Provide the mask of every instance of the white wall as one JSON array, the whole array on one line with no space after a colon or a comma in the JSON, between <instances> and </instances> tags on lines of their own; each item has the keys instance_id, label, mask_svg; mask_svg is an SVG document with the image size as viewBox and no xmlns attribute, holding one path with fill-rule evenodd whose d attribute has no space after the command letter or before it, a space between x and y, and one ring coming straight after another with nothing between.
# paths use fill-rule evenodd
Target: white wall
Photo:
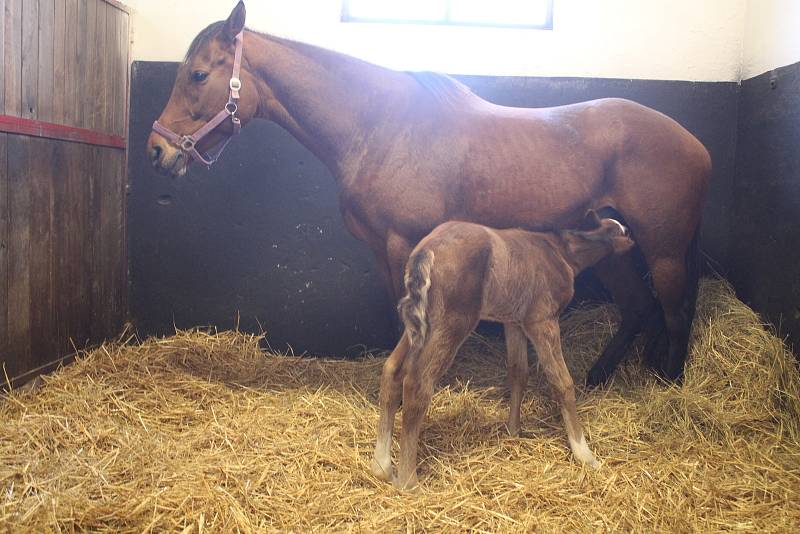
<instances>
[{"instance_id":1,"label":"white wall","mask_svg":"<svg viewBox=\"0 0 800 534\"><path fill-rule=\"evenodd\" d=\"M741 68L743 31L748 0L555 0L553 30L533 30L340 23L340 0L248 0L248 24L252 28L334 49L395 69L432 70L462 74L598 77L711 81L738 81ZM235 0L125 0L133 9L133 58L139 60L180 60L194 35L208 23L224 18L235 4Z\"/></svg>"},{"instance_id":2,"label":"white wall","mask_svg":"<svg viewBox=\"0 0 800 534\"><path fill-rule=\"evenodd\" d=\"M744 45L742 67L742 78L747 79L772 69L800 61L800 0L747 0L746 21L744 31Z\"/></svg>"}]
</instances>

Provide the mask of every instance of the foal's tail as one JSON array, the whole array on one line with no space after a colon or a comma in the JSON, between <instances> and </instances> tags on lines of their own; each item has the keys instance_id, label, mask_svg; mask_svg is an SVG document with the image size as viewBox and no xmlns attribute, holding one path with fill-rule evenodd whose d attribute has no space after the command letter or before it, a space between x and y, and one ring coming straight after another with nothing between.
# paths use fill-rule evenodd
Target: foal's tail
<instances>
[{"instance_id":1,"label":"foal's tail","mask_svg":"<svg viewBox=\"0 0 800 534\"><path fill-rule=\"evenodd\" d=\"M405 326L405 333L408 337L412 351L419 351L425 343L428 331L428 292L431 283L430 274L434 261L434 252L423 248L412 255L407 264L404 281L407 294L400 301L398 305L399 315Z\"/></svg>"}]
</instances>

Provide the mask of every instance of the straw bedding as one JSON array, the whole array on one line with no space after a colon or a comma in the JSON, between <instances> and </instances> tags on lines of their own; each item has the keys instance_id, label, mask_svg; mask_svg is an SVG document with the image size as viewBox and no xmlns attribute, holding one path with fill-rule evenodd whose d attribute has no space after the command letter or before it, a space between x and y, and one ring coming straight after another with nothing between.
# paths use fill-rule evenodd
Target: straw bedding
<instances>
[{"instance_id":1,"label":"straw bedding","mask_svg":"<svg viewBox=\"0 0 800 534\"><path fill-rule=\"evenodd\" d=\"M599 470L584 469L571 459L558 411L534 365L523 408L523 435L509 438L503 424L507 408L502 341L474 337L466 344L433 400L422 436L419 493L403 494L368 474L377 416L376 401L382 358L336 361L262 353L256 337L234 332L183 331L165 339L123 340L102 346L45 379L41 388L13 393L0 402L0 530L45 532L85 530L119 532L383 531L568 532L629 531L796 531L800 526L800 383L794 357L722 281L706 280L702 283L691 356L682 388L660 385L636 363L625 364L608 388L579 392L579 411L591 447L603 464ZM616 319L612 305L579 309L562 321L565 356L578 383L613 330Z\"/></svg>"}]
</instances>

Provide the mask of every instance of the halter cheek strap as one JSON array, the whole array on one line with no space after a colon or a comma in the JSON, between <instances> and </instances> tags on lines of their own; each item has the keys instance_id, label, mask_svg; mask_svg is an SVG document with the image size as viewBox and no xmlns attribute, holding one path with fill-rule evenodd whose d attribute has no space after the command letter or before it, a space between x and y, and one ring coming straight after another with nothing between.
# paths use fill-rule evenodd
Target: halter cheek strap
<instances>
[{"instance_id":1,"label":"halter cheek strap","mask_svg":"<svg viewBox=\"0 0 800 534\"><path fill-rule=\"evenodd\" d=\"M232 74L229 83L229 98L223 109L204 125L193 133L188 135L181 135L160 124L157 120L153 123L152 130L162 136L184 153L201 162L209 167L215 163L233 136L238 134L241 129L241 122L236 115L238 108L239 93L242 84L239 76L242 57L243 41L243 30L235 38L235 50ZM229 117L233 126L233 133L223 142L204 155L198 151L196 146L201 140Z\"/></svg>"}]
</instances>

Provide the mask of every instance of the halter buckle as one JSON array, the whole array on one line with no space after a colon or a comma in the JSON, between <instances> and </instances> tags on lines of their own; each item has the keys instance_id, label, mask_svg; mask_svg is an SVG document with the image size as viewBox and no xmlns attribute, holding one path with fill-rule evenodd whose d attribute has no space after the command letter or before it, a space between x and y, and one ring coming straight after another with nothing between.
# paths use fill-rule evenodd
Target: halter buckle
<instances>
[{"instance_id":1,"label":"halter buckle","mask_svg":"<svg viewBox=\"0 0 800 534\"><path fill-rule=\"evenodd\" d=\"M240 90L242 85L240 79L237 77L232 77L229 82L229 86L232 91L238 91Z\"/></svg>"},{"instance_id":2,"label":"halter buckle","mask_svg":"<svg viewBox=\"0 0 800 534\"><path fill-rule=\"evenodd\" d=\"M179 143L180 147L183 151L190 152L195 146L196 142L191 136L185 136L180 139Z\"/></svg>"}]
</instances>

